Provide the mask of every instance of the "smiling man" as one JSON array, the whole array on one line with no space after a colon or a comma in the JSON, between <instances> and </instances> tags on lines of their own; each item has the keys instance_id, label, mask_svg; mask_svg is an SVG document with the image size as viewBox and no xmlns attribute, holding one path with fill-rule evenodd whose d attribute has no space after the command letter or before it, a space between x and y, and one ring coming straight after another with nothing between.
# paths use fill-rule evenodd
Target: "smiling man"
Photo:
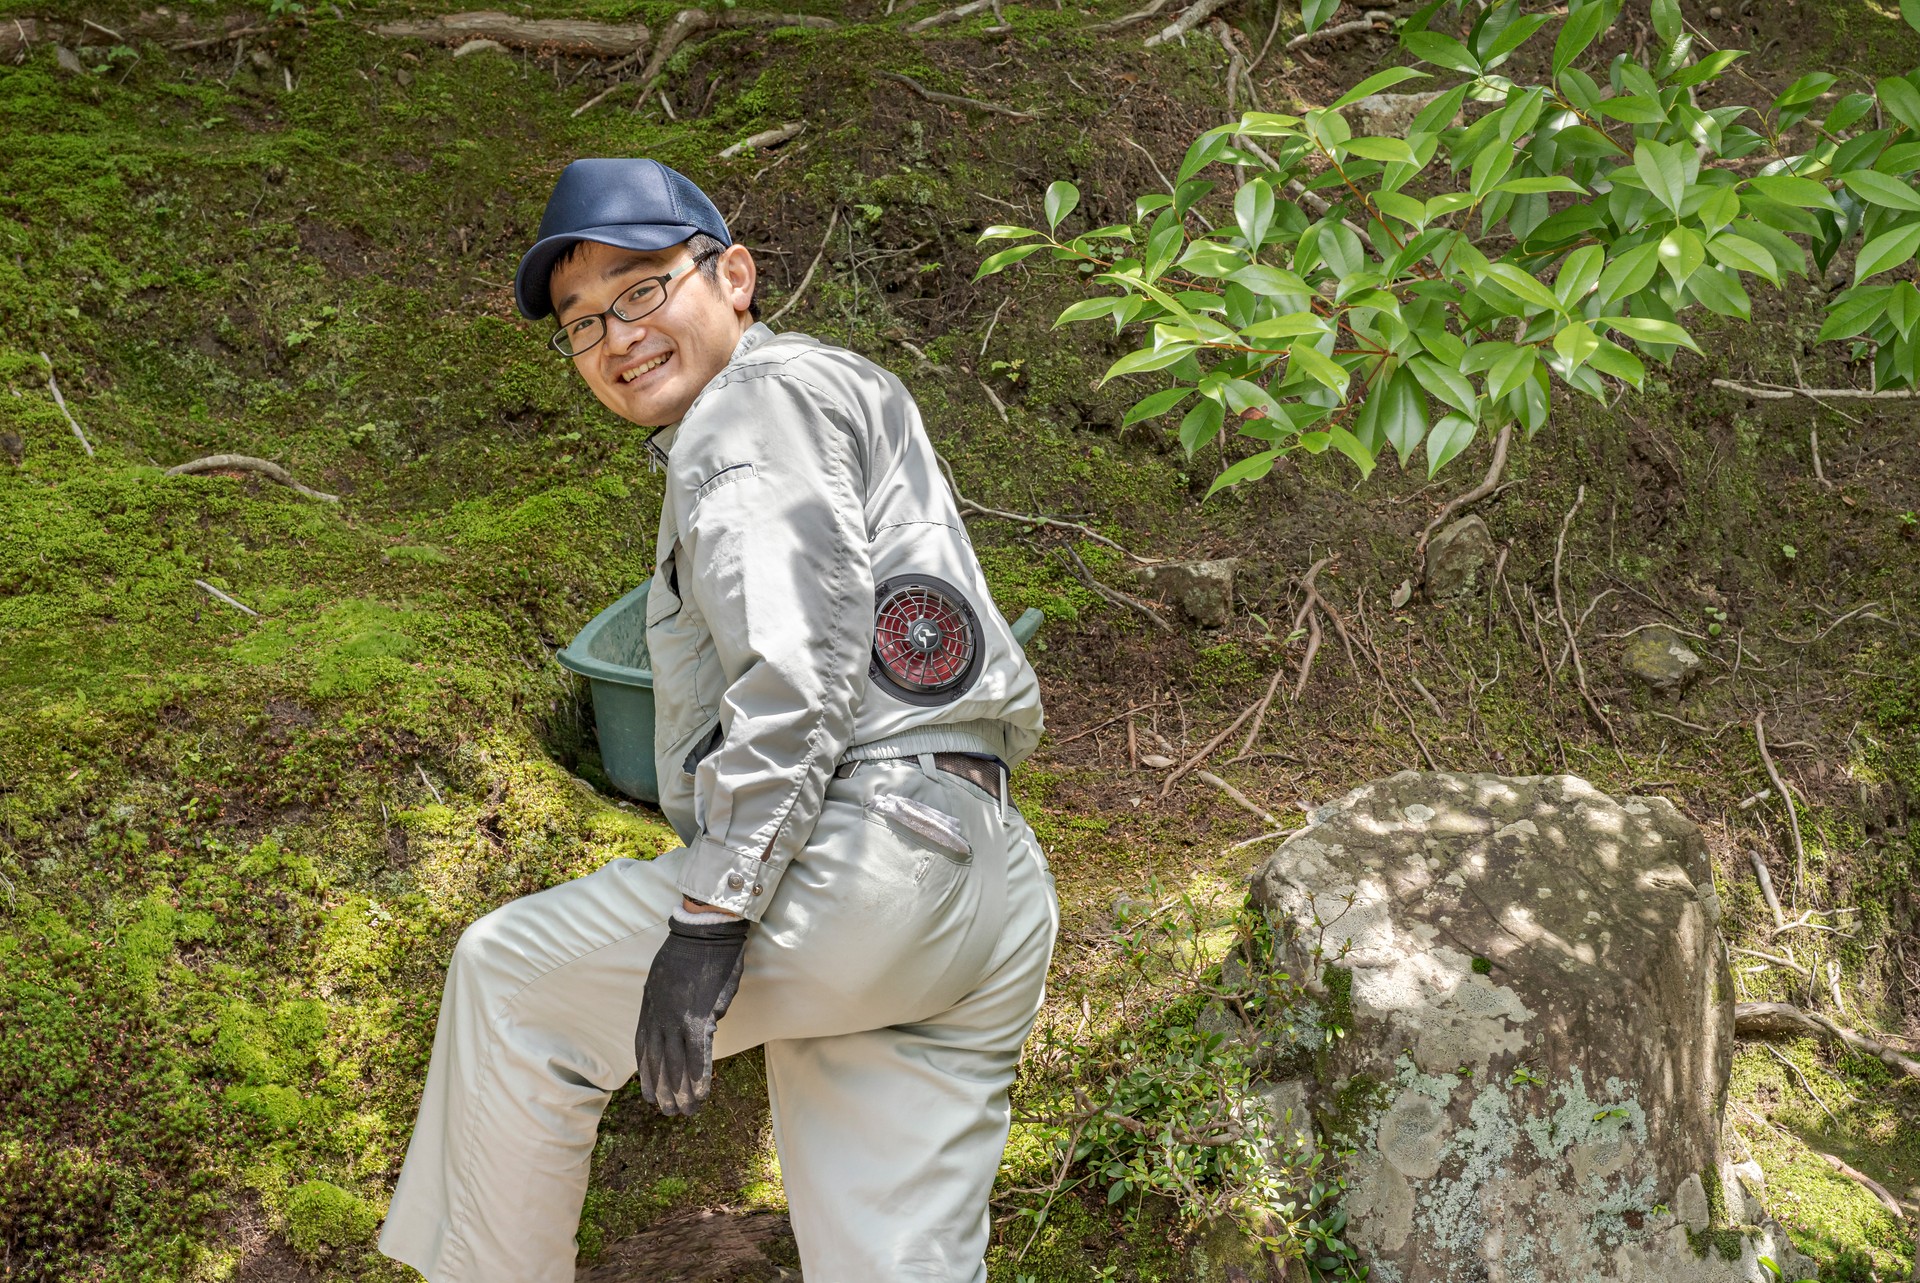
<instances>
[{"instance_id":1,"label":"smiling man","mask_svg":"<svg viewBox=\"0 0 1920 1283\"><path fill-rule=\"evenodd\" d=\"M422 1105L380 1245L436 1283L562 1283L574 1277L575 1239L599 1118L612 1092L631 1077L665 1114L692 1114L707 1099L714 1059L764 1044L775 1140L808 1283L982 1283L988 1199L1008 1132L1008 1089L1040 1001L1058 920L1052 877L1031 830L1008 798L1008 772L1032 750L1042 726L1036 679L991 597L912 397L892 374L851 352L756 323L754 260L695 184L654 160L579 160L564 170L515 283L522 313L558 323L550 342L612 412L643 428L667 475L646 631L654 677L661 808L685 845L650 861L616 860L590 875L506 905L467 928L451 959Z\"/></svg>"}]
</instances>

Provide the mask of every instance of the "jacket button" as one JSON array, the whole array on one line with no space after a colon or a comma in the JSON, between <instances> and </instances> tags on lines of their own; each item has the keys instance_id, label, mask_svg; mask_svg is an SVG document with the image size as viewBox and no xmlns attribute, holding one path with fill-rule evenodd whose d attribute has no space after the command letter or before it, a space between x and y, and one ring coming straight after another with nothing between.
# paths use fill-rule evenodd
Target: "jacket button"
<instances>
[{"instance_id":1,"label":"jacket button","mask_svg":"<svg viewBox=\"0 0 1920 1283\"><path fill-rule=\"evenodd\" d=\"M736 891L741 889L745 884L743 876L737 872L729 874L726 880L728 888Z\"/></svg>"},{"instance_id":2,"label":"jacket button","mask_svg":"<svg viewBox=\"0 0 1920 1283\"><path fill-rule=\"evenodd\" d=\"M763 892L763 888L762 884L756 882L751 889L751 894L756 897Z\"/></svg>"}]
</instances>

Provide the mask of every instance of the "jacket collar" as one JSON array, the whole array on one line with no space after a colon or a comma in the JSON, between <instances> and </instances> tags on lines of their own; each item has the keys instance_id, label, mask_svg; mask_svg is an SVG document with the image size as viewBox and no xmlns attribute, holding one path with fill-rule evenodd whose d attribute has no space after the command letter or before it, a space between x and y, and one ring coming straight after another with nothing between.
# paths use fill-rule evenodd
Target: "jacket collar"
<instances>
[{"instance_id":1,"label":"jacket collar","mask_svg":"<svg viewBox=\"0 0 1920 1283\"><path fill-rule=\"evenodd\" d=\"M645 443L651 470L657 470L666 466L681 423L677 421L656 430L646 438ZM765 324L756 321L743 333L723 370L738 362L755 348L774 336L774 332Z\"/></svg>"}]
</instances>

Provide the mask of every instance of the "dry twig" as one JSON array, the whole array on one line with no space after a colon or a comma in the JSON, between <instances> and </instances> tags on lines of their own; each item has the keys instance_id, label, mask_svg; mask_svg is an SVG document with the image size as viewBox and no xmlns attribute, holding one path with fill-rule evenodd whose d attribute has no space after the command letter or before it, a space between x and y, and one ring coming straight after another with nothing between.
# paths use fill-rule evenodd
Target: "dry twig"
<instances>
[{"instance_id":1,"label":"dry twig","mask_svg":"<svg viewBox=\"0 0 1920 1283\"><path fill-rule=\"evenodd\" d=\"M1377 24L1391 24L1391 14L1383 10L1369 10L1359 19L1321 28L1313 32L1294 37L1283 47L1289 51L1301 48L1309 44L1347 34L1351 34L1372 30Z\"/></svg>"},{"instance_id":2,"label":"dry twig","mask_svg":"<svg viewBox=\"0 0 1920 1283\"><path fill-rule=\"evenodd\" d=\"M329 503L339 503L338 496L312 489L298 482L281 466L270 461L238 454L216 454L193 460L167 469L165 475L190 475L219 470L235 470L256 473L310 498Z\"/></svg>"},{"instance_id":3,"label":"dry twig","mask_svg":"<svg viewBox=\"0 0 1920 1283\"><path fill-rule=\"evenodd\" d=\"M1569 652L1573 662L1580 696L1587 709L1614 741L1617 749L1618 741L1612 725L1590 693L1583 661L1572 625L1565 611L1562 589L1562 568L1566 536L1572 521L1583 503L1585 488L1583 484L1578 487L1575 501L1563 519L1556 542L1553 579L1555 609L1567 638Z\"/></svg>"},{"instance_id":4,"label":"dry twig","mask_svg":"<svg viewBox=\"0 0 1920 1283\"><path fill-rule=\"evenodd\" d=\"M1814 400L1827 399L1902 400L1915 398L1916 391L1911 389L1887 390L1878 391L1849 388L1812 388L1766 383L1751 385L1715 377L1711 386L1742 393L1756 399L1787 400L1799 396Z\"/></svg>"},{"instance_id":5,"label":"dry twig","mask_svg":"<svg viewBox=\"0 0 1920 1283\"><path fill-rule=\"evenodd\" d=\"M197 578L192 581L197 586L216 599L235 608L252 617L259 617L258 612L248 607L236 599L205 581Z\"/></svg>"},{"instance_id":6,"label":"dry twig","mask_svg":"<svg viewBox=\"0 0 1920 1283\"><path fill-rule=\"evenodd\" d=\"M1174 631L1172 624L1162 617L1151 604L1102 583L1094 576L1070 544L1065 548L1077 576L1081 582L1103 599L1110 603L1127 607L1143 615L1163 631L1169 633Z\"/></svg>"},{"instance_id":7,"label":"dry twig","mask_svg":"<svg viewBox=\"0 0 1920 1283\"><path fill-rule=\"evenodd\" d=\"M1153 17L1167 7L1171 0L1154 0L1147 7L1117 19L1101 23L1092 24L1084 29L1090 33L1106 33L1122 30Z\"/></svg>"},{"instance_id":8,"label":"dry twig","mask_svg":"<svg viewBox=\"0 0 1920 1283\"><path fill-rule=\"evenodd\" d=\"M1808 968L1796 962L1790 958L1766 952L1738 946L1728 946L1730 953L1751 957L1792 970L1810 981L1813 975Z\"/></svg>"},{"instance_id":9,"label":"dry twig","mask_svg":"<svg viewBox=\"0 0 1920 1283\"><path fill-rule=\"evenodd\" d=\"M1196 769L1193 773L1195 778L1214 787L1235 803L1269 825L1277 825L1280 821L1255 803L1242 792L1219 776L1202 769Z\"/></svg>"},{"instance_id":10,"label":"dry twig","mask_svg":"<svg viewBox=\"0 0 1920 1283\"><path fill-rule=\"evenodd\" d=\"M1805 852L1797 817L1797 808L1768 750L1764 729L1765 710L1761 709L1755 716L1754 728L1758 750L1773 786L1780 794L1788 814L1790 830L1795 850L1795 894L1797 903L1798 897L1804 894Z\"/></svg>"},{"instance_id":11,"label":"dry twig","mask_svg":"<svg viewBox=\"0 0 1920 1283\"><path fill-rule=\"evenodd\" d=\"M1815 1154L1827 1163L1836 1173L1854 1181L1866 1188L1895 1219L1905 1219L1907 1214L1905 1206L1889 1191L1879 1183L1837 1157L1815 1150ZM1838 1127L1838 1120L1833 1120ZM1829 1118L1833 1117L1829 1110Z\"/></svg>"},{"instance_id":12,"label":"dry twig","mask_svg":"<svg viewBox=\"0 0 1920 1283\"><path fill-rule=\"evenodd\" d=\"M838 209L837 205L832 208L820 249L814 257L802 279L788 298L766 323L770 326L782 318L804 294L824 257L837 223Z\"/></svg>"},{"instance_id":13,"label":"dry twig","mask_svg":"<svg viewBox=\"0 0 1920 1283\"><path fill-rule=\"evenodd\" d=\"M1772 884L1769 871L1759 851L1750 849L1748 853L1754 868L1763 897L1771 912L1775 922L1776 932L1785 929L1786 921Z\"/></svg>"},{"instance_id":14,"label":"dry twig","mask_svg":"<svg viewBox=\"0 0 1920 1283\"><path fill-rule=\"evenodd\" d=\"M969 2L937 13L906 25L903 29L907 34L915 34L967 18L993 8L994 0L969 0Z\"/></svg>"},{"instance_id":15,"label":"dry twig","mask_svg":"<svg viewBox=\"0 0 1920 1283\"><path fill-rule=\"evenodd\" d=\"M1173 41L1180 40L1208 19L1215 11L1224 6L1227 0L1195 0L1175 21L1145 40L1144 47L1151 48Z\"/></svg>"},{"instance_id":16,"label":"dry twig","mask_svg":"<svg viewBox=\"0 0 1920 1283\"><path fill-rule=\"evenodd\" d=\"M773 147L792 139L805 129L805 121L797 120L755 134L731 145L717 153L717 159L730 159L746 151Z\"/></svg>"},{"instance_id":17,"label":"dry twig","mask_svg":"<svg viewBox=\"0 0 1920 1283\"><path fill-rule=\"evenodd\" d=\"M82 445L88 457L93 458L95 453L93 448L69 409L55 378L53 362L43 350L39 354L47 367L47 386L53 398L68 422L72 431Z\"/></svg>"}]
</instances>

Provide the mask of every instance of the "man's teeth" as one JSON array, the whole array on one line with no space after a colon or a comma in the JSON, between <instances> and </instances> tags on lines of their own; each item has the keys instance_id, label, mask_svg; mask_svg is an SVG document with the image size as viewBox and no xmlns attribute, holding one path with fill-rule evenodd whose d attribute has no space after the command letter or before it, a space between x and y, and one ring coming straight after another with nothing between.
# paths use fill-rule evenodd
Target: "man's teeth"
<instances>
[{"instance_id":1,"label":"man's teeth","mask_svg":"<svg viewBox=\"0 0 1920 1283\"><path fill-rule=\"evenodd\" d=\"M660 356L642 365L636 367L624 373L622 377L624 382L631 382L640 376L664 363L669 357L671 353Z\"/></svg>"}]
</instances>

